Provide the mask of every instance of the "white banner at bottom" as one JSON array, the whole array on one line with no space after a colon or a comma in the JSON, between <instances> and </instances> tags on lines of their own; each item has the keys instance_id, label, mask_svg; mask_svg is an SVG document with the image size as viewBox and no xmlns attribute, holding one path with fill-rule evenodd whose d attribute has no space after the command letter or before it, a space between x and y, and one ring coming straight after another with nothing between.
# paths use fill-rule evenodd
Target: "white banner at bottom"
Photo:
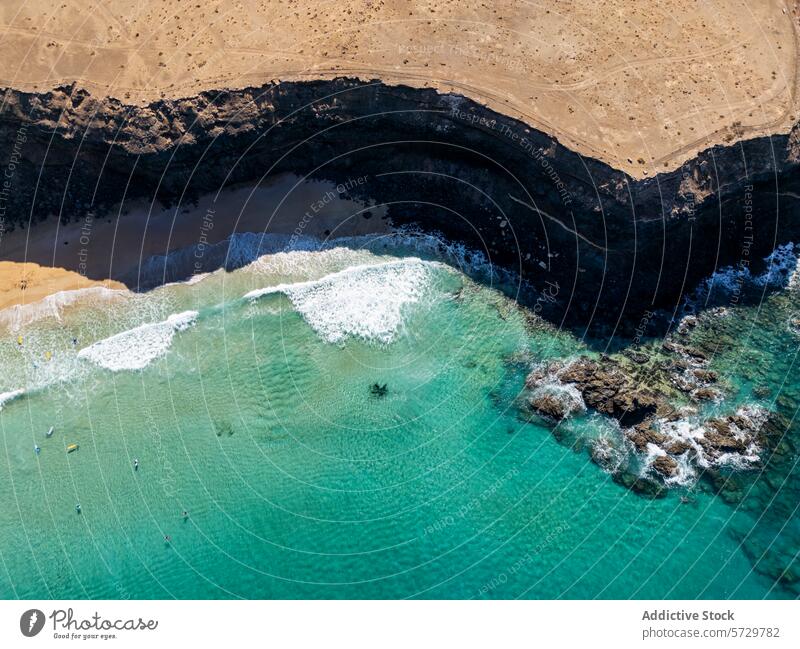
<instances>
[{"instance_id":1,"label":"white banner at bottom","mask_svg":"<svg viewBox=\"0 0 800 649\"><path fill-rule=\"evenodd\" d=\"M440 647L479 648L552 647L568 641L569 646L612 647L682 646L713 647L800 647L800 602L729 602L577 601L490 602L480 601L143 601L0 601L0 647L88 646L98 643L116 647L181 648L194 641L204 646L243 646L375 648Z\"/></svg>"}]
</instances>

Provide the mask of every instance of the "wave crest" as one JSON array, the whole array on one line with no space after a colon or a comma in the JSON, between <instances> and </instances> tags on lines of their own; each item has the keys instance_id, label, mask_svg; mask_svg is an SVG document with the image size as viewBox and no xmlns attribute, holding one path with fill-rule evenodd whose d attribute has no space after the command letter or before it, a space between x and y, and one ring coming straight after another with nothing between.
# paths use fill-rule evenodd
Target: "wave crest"
<instances>
[{"instance_id":1,"label":"wave crest","mask_svg":"<svg viewBox=\"0 0 800 649\"><path fill-rule=\"evenodd\" d=\"M78 357L111 371L132 370L142 369L167 352L176 332L183 331L194 324L198 315L198 311L185 311L168 317L165 321L146 324L99 341L79 351Z\"/></svg>"},{"instance_id":2,"label":"wave crest","mask_svg":"<svg viewBox=\"0 0 800 649\"><path fill-rule=\"evenodd\" d=\"M249 292L243 297L252 300L279 293L286 295L296 309L317 334L330 343L339 343L349 336L388 344L395 339L404 322L404 313L408 306L419 301L430 284L432 269L441 267L440 263L423 261L417 258L406 258L397 261L353 266L318 279L267 287Z\"/></svg>"},{"instance_id":3,"label":"wave crest","mask_svg":"<svg viewBox=\"0 0 800 649\"><path fill-rule=\"evenodd\" d=\"M5 404L24 395L25 391L21 389L0 393L0 410L2 410Z\"/></svg>"}]
</instances>

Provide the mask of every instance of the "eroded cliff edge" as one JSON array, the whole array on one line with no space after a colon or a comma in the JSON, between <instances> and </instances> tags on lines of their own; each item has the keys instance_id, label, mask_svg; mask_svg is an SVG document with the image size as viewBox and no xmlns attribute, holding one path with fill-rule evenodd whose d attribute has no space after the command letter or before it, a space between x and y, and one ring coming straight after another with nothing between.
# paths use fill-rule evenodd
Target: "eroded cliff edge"
<instances>
[{"instance_id":1,"label":"eroded cliff edge","mask_svg":"<svg viewBox=\"0 0 800 649\"><path fill-rule=\"evenodd\" d=\"M4 230L49 218L74 220L135 197L177 205L234 183L256 183L283 171L346 183L352 195L387 205L394 224L414 224L485 252L494 262L516 272L548 295L544 314L557 323L608 330L633 329L651 309L674 309L683 293L718 268L730 265L755 265L781 243L797 239L800 226L800 125L787 134L711 148L679 168L639 181L599 161L577 155L546 134L463 97L428 90L341 78L335 80L279 83L233 91L207 92L188 99L166 99L143 106L130 106L113 99L97 99L73 86L38 94L6 90L0 120L0 162L4 171L0 209Z\"/></svg>"}]
</instances>

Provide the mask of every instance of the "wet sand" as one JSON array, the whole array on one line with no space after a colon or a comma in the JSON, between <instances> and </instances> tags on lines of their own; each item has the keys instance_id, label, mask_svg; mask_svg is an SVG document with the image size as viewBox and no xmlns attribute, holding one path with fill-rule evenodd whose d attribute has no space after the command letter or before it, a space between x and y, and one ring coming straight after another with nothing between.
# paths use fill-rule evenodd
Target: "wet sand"
<instances>
[{"instance_id":1,"label":"wet sand","mask_svg":"<svg viewBox=\"0 0 800 649\"><path fill-rule=\"evenodd\" d=\"M111 288L125 288L120 280L130 278L148 258L191 246L220 243L235 233L299 234L325 239L391 231L383 207L368 207L347 198L345 187L322 181L303 181L291 174L282 174L256 187L244 186L227 188L216 194L204 195L196 204L165 207L157 203L131 202L100 218L89 214L82 220L64 224L49 221L28 229L5 233L0 246L0 309L31 303L58 292L101 285Z\"/></svg>"}]
</instances>

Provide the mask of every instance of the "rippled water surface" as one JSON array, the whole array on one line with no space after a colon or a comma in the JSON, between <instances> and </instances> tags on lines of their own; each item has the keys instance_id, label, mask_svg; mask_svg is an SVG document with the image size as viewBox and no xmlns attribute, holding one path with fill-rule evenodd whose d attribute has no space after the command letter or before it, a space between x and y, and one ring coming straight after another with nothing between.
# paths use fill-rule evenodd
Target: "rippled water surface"
<instances>
[{"instance_id":1,"label":"rippled water surface","mask_svg":"<svg viewBox=\"0 0 800 649\"><path fill-rule=\"evenodd\" d=\"M65 296L5 317L0 335L2 456L0 466L0 597L198 598L389 597L528 598L797 597L798 486L793 421L787 435L788 450L765 470L742 479L743 499L734 505L698 485L673 489L665 499L647 499L621 487L591 461L582 444L596 435L613 434L612 423L588 412L565 424L569 444L544 422L520 417L517 399L530 366L547 358L564 358L587 351L576 338L535 322L499 291L468 279L451 265L397 248L371 252L343 246L317 252L299 251L269 255L244 268L134 296L95 289L70 300ZM762 401L792 418L798 397L797 338L790 328L794 294L787 290L754 307L732 309L711 335L728 337L711 363L727 380L731 402L748 401L758 384L772 387Z\"/></svg>"}]
</instances>

